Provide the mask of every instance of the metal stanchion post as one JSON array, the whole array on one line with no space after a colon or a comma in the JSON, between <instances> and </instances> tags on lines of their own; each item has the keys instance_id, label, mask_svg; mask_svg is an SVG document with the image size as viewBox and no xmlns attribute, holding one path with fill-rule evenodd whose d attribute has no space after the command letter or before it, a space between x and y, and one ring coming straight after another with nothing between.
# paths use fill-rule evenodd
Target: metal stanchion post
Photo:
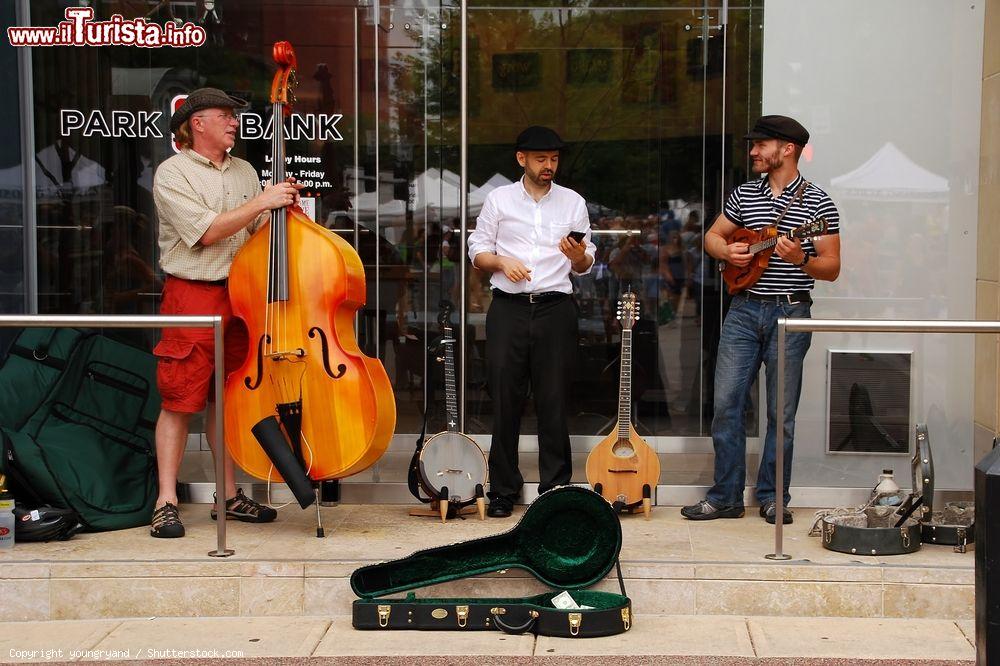
<instances>
[{"instance_id":1,"label":"metal stanchion post","mask_svg":"<svg viewBox=\"0 0 1000 666\"><path fill-rule=\"evenodd\" d=\"M226 453L224 423L223 384L225 375L224 370L224 331L221 317L216 315L213 328L215 348L214 352L215 412L215 452L214 450L216 483L217 548L207 554L212 557L227 557L234 554L234 550L226 548L226 516L225 505L226 501L225 484L225 461Z\"/></svg>"},{"instance_id":2,"label":"metal stanchion post","mask_svg":"<svg viewBox=\"0 0 1000 666\"><path fill-rule=\"evenodd\" d=\"M777 560L789 560L791 556L783 553L783 540L784 482L783 475L784 459L784 403L785 375L785 354L786 318L779 318L777 324L777 359L776 414L775 487L775 552L764 556L768 559Z\"/></svg>"}]
</instances>

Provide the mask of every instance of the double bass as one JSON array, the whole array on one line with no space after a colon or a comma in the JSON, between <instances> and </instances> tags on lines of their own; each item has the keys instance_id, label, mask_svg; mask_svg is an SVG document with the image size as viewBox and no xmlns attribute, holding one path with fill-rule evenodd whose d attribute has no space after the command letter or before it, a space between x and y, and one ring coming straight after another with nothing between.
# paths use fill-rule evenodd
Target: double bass
<instances>
[{"instance_id":1,"label":"double bass","mask_svg":"<svg viewBox=\"0 0 1000 666\"><path fill-rule=\"evenodd\" d=\"M389 379L380 361L362 354L354 335L354 313L366 303L364 264L353 247L333 232L311 221L297 204L272 211L270 221L261 227L235 256L229 276L229 291L234 316L244 321L251 346L242 365L228 376L225 386L225 441L235 462L253 477L278 481L284 476L303 508L311 504L317 482L346 477L368 468L385 453L395 426L395 402ZM272 183L286 179L283 121L292 111L296 57L291 45L283 40L273 45L273 57L278 66L270 91L273 108L271 157Z\"/></svg>"}]
</instances>

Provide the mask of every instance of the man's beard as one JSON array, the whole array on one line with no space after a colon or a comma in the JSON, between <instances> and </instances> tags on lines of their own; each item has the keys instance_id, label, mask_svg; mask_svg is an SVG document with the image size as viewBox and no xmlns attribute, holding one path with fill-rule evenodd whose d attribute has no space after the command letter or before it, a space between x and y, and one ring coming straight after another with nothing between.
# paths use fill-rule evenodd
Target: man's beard
<instances>
[{"instance_id":1,"label":"man's beard","mask_svg":"<svg viewBox=\"0 0 1000 666\"><path fill-rule=\"evenodd\" d=\"M783 163L780 157L771 157L767 158L760 158L759 161L753 163L753 169L758 173L769 173L781 167Z\"/></svg>"},{"instance_id":2,"label":"man's beard","mask_svg":"<svg viewBox=\"0 0 1000 666\"><path fill-rule=\"evenodd\" d=\"M554 173L550 171L542 171L544 172L539 172L533 175L529 174L530 179L537 185L542 186L547 184L551 182L554 176ZM547 180L543 180L543 175L548 176Z\"/></svg>"}]
</instances>

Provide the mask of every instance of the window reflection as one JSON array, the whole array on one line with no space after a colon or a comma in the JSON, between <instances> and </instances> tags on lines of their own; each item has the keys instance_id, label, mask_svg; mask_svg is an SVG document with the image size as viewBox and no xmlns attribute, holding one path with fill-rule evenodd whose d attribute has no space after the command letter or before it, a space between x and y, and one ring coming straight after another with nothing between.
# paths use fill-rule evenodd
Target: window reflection
<instances>
[{"instance_id":1,"label":"window reflection","mask_svg":"<svg viewBox=\"0 0 1000 666\"><path fill-rule=\"evenodd\" d=\"M41 312L155 313L161 284L150 180L157 165L174 153L166 136L107 137L60 132L59 109L162 113L157 126L165 136L171 98L201 85L217 86L252 102L241 123L269 123L270 45L295 30L299 63L298 114L344 114L337 127L343 141L304 136L288 140L288 154L316 160L307 167L318 174L306 190L320 223L356 245L367 273L367 303L358 316L358 339L366 353L381 357L396 391L399 433L418 433L424 417L424 385L431 382L427 411L429 433L444 429L441 367L425 350L437 336L439 305L446 300L465 310L465 429L472 434L490 433L492 416L485 375L484 322L490 299L488 276L470 267L461 241L490 190L520 178L510 144L524 126L537 123L553 125L569 143L556 180L586 197L599 253L592 273L574 281L581 320L580 363L575 380L572 434L592 436L607 429L617 410L621 334L614 310L624 289L636 291L642 307L634 333L633 420L641 435L706 435L711 417L711 376L722 305L715 265L702 254L702 237L724 192L744 177L745 147L739 138L759 108L759 24L748 11L731 11L728 50L722 50L716 10L696 11L669 3L639 12L606 8L471 8L469 43L469 220L460 220L459 141L459 15L457 8L394 4L376 29L369 8L295 1L254 2L216 2L209 43L199 49L39 49L35 61L39 284ZM238 140L235 152L266 173L269 141L259 136ZM95 2L98 15L146 16L146 2ZM32 2L33 23L52 24L60 20L64 2ZM182 20L202 20L187 4L170 2ZM17 291L20 274L1 275L3 292ZM534 434L534 415L526 414L522 432ZM171 20L160 8L148 20Z\"/></svg>"}]
</instances>

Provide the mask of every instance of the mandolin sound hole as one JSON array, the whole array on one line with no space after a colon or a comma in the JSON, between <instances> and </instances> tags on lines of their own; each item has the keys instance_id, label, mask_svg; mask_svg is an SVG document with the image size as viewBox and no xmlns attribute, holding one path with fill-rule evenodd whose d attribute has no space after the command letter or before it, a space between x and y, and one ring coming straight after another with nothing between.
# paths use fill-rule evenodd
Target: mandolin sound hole
<instances>
[{"instance_id":1,"label":"mandolin sound hole","mask_svg":"<svg viewBox=\"0 0 1000 666\"><path fill-rule=\"evenodd\" d=\"M630 458L635 456L635 450L629 441L624 439L617 442L612 449L613 455L620 458Z\"/></svg>"}]
</instances>

